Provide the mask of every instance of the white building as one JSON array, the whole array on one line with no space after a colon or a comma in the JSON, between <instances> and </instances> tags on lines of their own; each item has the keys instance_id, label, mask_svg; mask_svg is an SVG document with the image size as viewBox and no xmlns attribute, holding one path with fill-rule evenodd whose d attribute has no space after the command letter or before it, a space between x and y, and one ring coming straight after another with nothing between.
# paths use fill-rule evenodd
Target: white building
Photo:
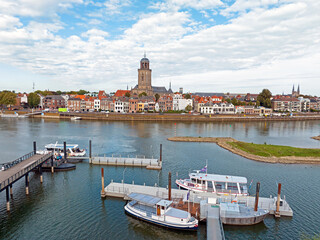
<instances>
[{"instance_id":1,"label":"white building","mask_svg":"<svg viewBox=\"0 0 320 240\"><path fill-rule=\"evenodd\" d=\"M118 100L114 102L114 112L121 113L128 113L129 111L129 102L125 101Z\"/></svg>"},{"instance_id":2,"label":"white building","mask_svg":"<svg viewBox=\"0 0 320 240\"><path fill-rule=\"evenodd\" d=\"M301 97L298 98L298 99L300 102L300 111L305 112L309 111L310 109L310 99Z\"/></svg>"},{"instance_id":3,"label":"white building","mask_svg":"<svg viewBox=\"0 0 320 240\"><path fill-rule=\"evenodd\" d=\"M193 110L193 99L184 99L182 95L183 94L175 94L173 97L173 110L176 111L184 111L185 109L188 105L192 107Z\"/></svg>"},{"instance_id":4,"label":"white building","mask_svg":"<svg viewBox=\"0 0 320 240\"><path fill-rule=\"evenodd\" d=\"M200 108L200 112L206 114L233 114L235 113L235 109L233 104L231 103L206 103Z\"/></svg>"},{"instance_id":5,"label":"white building","mask_svg":"<svg viewBox=\"0 0 320 240\"><path fill-rule=\"evenodd\" d=\"M97 112L100 108L101 110L100 104L100 100L99 99L95 99L94 102L94 108Z\"/></svg>"}]
</instances>

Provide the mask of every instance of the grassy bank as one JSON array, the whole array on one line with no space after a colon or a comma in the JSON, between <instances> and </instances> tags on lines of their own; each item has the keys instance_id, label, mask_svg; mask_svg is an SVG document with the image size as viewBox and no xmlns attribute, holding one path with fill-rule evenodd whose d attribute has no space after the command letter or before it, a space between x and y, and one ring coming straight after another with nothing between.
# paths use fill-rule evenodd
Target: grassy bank
<instances>
[{"instance_id":1,"label":"grassy bank","mask_svg":"<svg viewBox=\"0 0 320 240\"><path fill-rule=\"evenodd\" d=\"M296 147L284 146L275 145L259 144L249 143L237 141L238 142L226 142L229 144L234 147L251 154L260 156L265 157L292 157L290 156L297 157L320 157L320 149L297 148Z\"/></svg>"}]
</instances>

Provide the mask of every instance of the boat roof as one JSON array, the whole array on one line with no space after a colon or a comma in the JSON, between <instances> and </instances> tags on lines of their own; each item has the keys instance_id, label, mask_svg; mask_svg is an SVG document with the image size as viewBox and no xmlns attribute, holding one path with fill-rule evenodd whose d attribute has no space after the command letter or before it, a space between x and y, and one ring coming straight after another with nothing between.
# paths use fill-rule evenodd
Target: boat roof
<instances>
[{"instance_id":1,"label":"boat roof","mask_svg":"<svg viewBox=\"0 0 320 240\"><path fill-rule=\"evenodd\" d=\"M45 148L54 149L63 149L64 147L64 145L62 144L49 144L45 145ZM76 144L66 144L66 148L68 149L69 148L76 148L79 146Z\"/></svg>"},{"instance_id":2,"label":"boat roof","mask_svg":"<svg viewBox=\"0 0 320 240\"><path fill-rule=\"evenodd\" d=\"M199 179L207 181L224 182L235 182L242 183L246 184L247 182L247 178L243 177L235 176L222 175L214 174L200 173L196 172L198 173L192 173L189 175L190 177Z\"/></svg>"},{"instance_id":3,"label":"boat roof","mask_svg":"<svg viewBox=\"0 0 320 240\"><path fill-rule=\"evenodd\" d=\"M167 208L171 203L172 205L172 201L166 200L160 200L157 204L157 205L166 207Z\"/></svg>"},{"instance_id":4,"label":"boat roof","mask_svg":"<svg viewBox=\"0 0 320 240\"><path fill-rule=\"evenodd\" d=\"M166 211L165 215L168 216L179 218L182 218L187 219L189 217L189 213L186 211L174 208L169 208L167 212Z\"/></svg>"},{"instance_id":5,"label":"boat roof","mask_svg":"<svg viewBox=\"0 0 320 240\"><path fill-rule=\"evenodd\" d=\"M151 195L136 193L130 193L128 196L129 198L145 205L152 206L156 205L156 204L162 200L161 198L152 196Z\"/></svg>"}]
</instances>

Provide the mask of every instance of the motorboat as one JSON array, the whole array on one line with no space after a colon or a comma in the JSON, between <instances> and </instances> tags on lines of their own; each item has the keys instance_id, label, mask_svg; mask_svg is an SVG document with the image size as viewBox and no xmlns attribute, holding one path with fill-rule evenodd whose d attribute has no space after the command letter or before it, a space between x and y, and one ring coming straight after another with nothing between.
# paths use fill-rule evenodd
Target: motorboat
<instances>
[{"instance_id":1,"label":"motorboat","mask_svg":"<svg viewBox=\"0 0 320 240\"><path fill-rule=\"evenodd\" d=\"M49 144L45 145L45 149L47 150L41 151L37 151L37 153L42 154L44 154L50 152L54 152L54 155L59 157L59 156L63 157L64 155L64 146L65 145L56 143L54 144ZM76 144L66 144L66 148L67 156L72 157L82 157L86 155L86 153L85 149L80 149L78 145Z\"/></svg>"},{"instance_id":2,"label":"motorboat","mask_svg":"<svg viewBox=\"0 0 320 240\"><path fill-rule=\"evenodd\" d=\"M164 227L180 230L197 230L198 226L198 220L191 216L189 212L178 209L172 207L172 201L166 200L160 198L145 194L136 193L132 193L127 196L132 200L126 204L124 208L126 213L132 216L150 223Z\"/></svg>"},{"instance_id":3,"label":"motorboat","mask_svg":"<svg viewBox=\"0 0 320 240\"><path fill-rule=\"evenodd\" d=\"M83 118L75 116L70 118L72 119L70 120L81 120Z\"/></svg>"},{"instance_id":4,"label":"motorboat","mask_svg":"<svg viewBox=\"0 0 320 240\"><path fill-rule=\"evenodd\" d=\"M182 189L189 190L196 192L204 192L215 193L219 194L244 196L248 195L247 178L243 177L225 175L211 174L199 172L202 170L196 170L197 172L189 174L189 179L177 179L176 182L177 186Z\"/></svg>"}]
</instances>

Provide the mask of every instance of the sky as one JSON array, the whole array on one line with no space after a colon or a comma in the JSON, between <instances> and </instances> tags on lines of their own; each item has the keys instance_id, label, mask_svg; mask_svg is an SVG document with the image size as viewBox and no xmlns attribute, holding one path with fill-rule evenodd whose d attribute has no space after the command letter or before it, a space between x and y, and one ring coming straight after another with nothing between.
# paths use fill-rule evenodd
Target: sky
<instances>
[{"instance_id":1,"label":"sky","mask_svg":"<svg viewBox=\"0 0 320 240\"><path fill-rule=\"evenodd\" d=\"M35 83L35 90L74 90L85 89L91 91L104 90L108 92L134 87L137 83L139 63L145 52L149 59L152 72L152 85L157 86L164 86L168 88L170 81L175 92L182 86L185 92L204 92L259 93L264 88L268 88L273 94L291 93L292 86L300 84L301 94L320 95L320 0L154 0L150 1L130 0L0 0L0 91L5 89L26 92L31 92Z\"/></svg>"}]
</instances>

